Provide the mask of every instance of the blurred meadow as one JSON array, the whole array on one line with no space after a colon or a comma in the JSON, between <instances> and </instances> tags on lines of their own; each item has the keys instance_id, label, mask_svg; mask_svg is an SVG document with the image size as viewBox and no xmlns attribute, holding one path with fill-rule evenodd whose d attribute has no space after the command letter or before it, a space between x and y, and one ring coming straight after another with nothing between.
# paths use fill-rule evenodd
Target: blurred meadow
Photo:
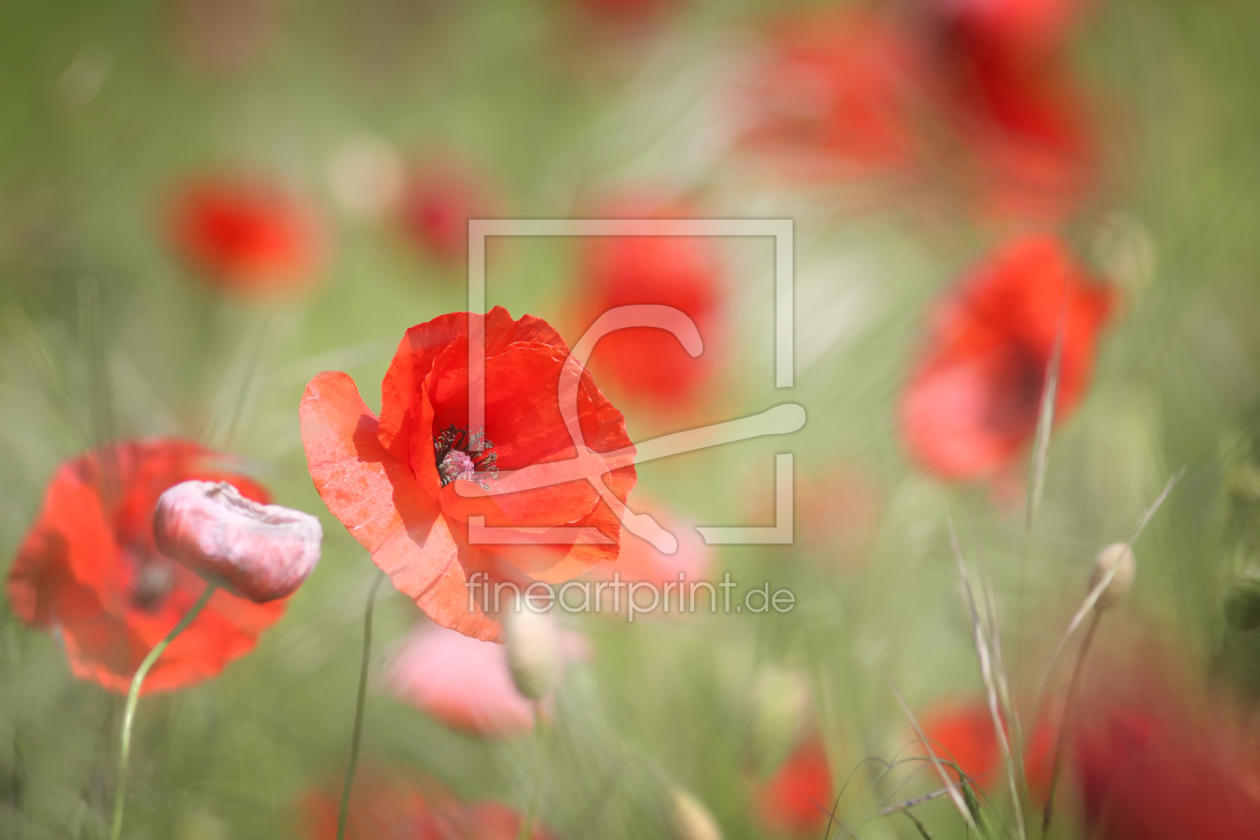
<instances>
[{"instance_id":1,"label":"blurred meadow","mask_svg":"<svg viewBox=\"0 0 1260 840\"><path fill-rule=\"evenodd\" d=\"M462 637L385 580L374 601L360 752L346 838L884 838L1041 837L1048 765L1058 779L1051 838L1260 838L1260 415L1260 96L1260 6L1244 0L944 0L776 2L760 0L530 0L473 4L431 0L163 0L98 4L53 0L0 6L0 557L40 554L26 543L60 464L125 440L182 439L218 454L215 469L251 477L280 505L320 516L323 558L272 625L202 674L140 698L132 741L123 838L333 838L354 729L369 591L383 578L311 476L298 409L313 376L343 370L382 417L381 382L407 329L468 308L465 225L469 218L791 219L794 225L794 387L775 389L773 250L769 239L491 239L486 304L547 321L571 347L601 307L646 302L680 307L707 342L698 360L643 328L593 351L590 372L636 442L799 402L808 417L802 430L640 463L628 504L677 527L679 554L668 558L622 528L619 560L647 580L696 578L793 592L791 610L638 614L555 613L570 647L554 690L535 704L515 694L503 648ZM137 653L108 688L67 663L83 643L51 613L16 590L21 577L44 597L92 563L123 563L99 609L116 618L140 608L130 552L79 556L75 570L10 571L0 644L0 839L110 837L125 694ZM703 546L691 527L773 524L775 453L794 453L793 544ZM1101 549L1131 540L1137 571L1111 604L1117 570L1083 611ZM151 550L152 499L137 515Z\"/></svg>"}]
</instances>

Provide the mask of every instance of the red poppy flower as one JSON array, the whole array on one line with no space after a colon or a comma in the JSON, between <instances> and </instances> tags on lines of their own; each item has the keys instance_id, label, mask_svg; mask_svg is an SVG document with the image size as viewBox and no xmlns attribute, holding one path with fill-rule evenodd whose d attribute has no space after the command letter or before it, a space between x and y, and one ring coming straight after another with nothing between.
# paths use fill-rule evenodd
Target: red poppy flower
<instances>
[{"instance_id":1,"label":"red poppy flower","mask_svg":"<svg viewBox=\"0 0 1260 840\"><path fill-rule=\"evenodd\" d=\"M480 571L492 582L563 581L618 555L620 533L620 509L637 479L623 417L600 392L587 372L572 368L567 345L546 322L528 315L516 320L498 306L484 316L455 312L409 329L383 381L380 419L364 405L352 380L343 373L324 372L310 382L300 408L301 431L312 479L329 509L371 553L375 563L438 624L484 640L498 640L502 629L467 584ZM484 428L469 429L469 319L485 334ZM528 545L469 544L469 517L483 516L485 526L534 533ZM574 544L548 544L548 528L583 528L591 540ZM561 400L575 413L585 451L580 457L562 413ZM509 473L538 465L556 480L554 485L528 488L528 473ZM601 493L585 478L573 480L573 468L605 485Z\"/></svg>"},{"instance_id":2,"label":"red poppy flower","mask_svg":"<svg viewBox=\"0 0 1260 840\"><path fill-rule=\"evenodd\" d=\"M176 251L215 286L242 295L265 295L296 291L314 280L321 266L324 251L319 226L310 210L276 183L264 179L235 176L195 179L182 186L171 204L169 226L171 240Z\"/></svg>"},{"instance_id":3,"label":"red poppy flower","mask_svg":"<svg viewBox=\"0 0 1260 840\"><path fill-rule=\"evenodd\" d=\"M958 288L937 305L925 350L921 355L901 400L902 433L910 452L925 466L947 479L970 479L989 475L1010 464L1035 433L1046 375L1061 331L1062 339L1055 408L1055 421L1065 419L1083 398L1092 372L1098 334L1112 309L1114 294L1091 280L1058 240L1048 236L1027 236L1008 243L972 272Z\"/></svg>"},{"instance_id":4,"label":"red poppy flower","mask_svg":"<svg viewBox=\"0 0 1260 840\"><path fill-rule=\"evenodd\" d=\"M154 546L152 517L160 493L185 480L228 481L249 499L266 503L267 492L248 478L218 469L216 454L188 441L149 440L121 443L66 461L56 472L46 492L42 510L22 544L10 572L7 591L14 610L26 623L50 630L64 646L74 674L118 692L126 691L139 663L192 607L207 585L199 576L161 555ZM259 634L283 614L284 600L258 605L221 590L155 664L142 687L144 692L177 689L218 674L226 664L252 650Z\"/></svg>"},{"instance_id":5,"label":"red poppy flower","mask_svg":"<svg viewBox=\"0 0 1260 840\"><path fill-rule=\"evenodd\" d=\"M431 258L446 265L461 265L466 261L468 250L468 223L471 218L491 218L496 212L491 189L467 167L462 167L448 160L435 162L415 170L404 185L398 208L399 220L410 241Z\"/></svg>"},{"instance_id":6,"label":"red poppy flower","mask_svg":"<svg viewBox=\"0 0 1260 840\"><path fill-rule=\"evenodd\" d=\"M886 171L910 163L915 146L912 105L917 86L917 63L910 45L897 29L873 14L844 11L796 18L772 31L768 60L758 70L747 92L748 128L743 141L750 149L780 157L790 170L806 177L841 176Z\"/></svg>"},{"instance_id":7,"label":"red poppy flower","mask_svg":"<svg viewBox=\"0 0 1260 840\"><path fill-rule=\"evenodd\" d=\"M972 702L942 706L930 711L923 716L921 725L934 753L938 759L955 763L967 777L985 791L999 790L1008 784L1000 746L989 708L983 699ZM1026 734L1024 773L1030 791L1039 798L1044 797L1049 788L1054 734L1046 721L1040 719ZM951 769L950 773L956 780L960 777Z\"/></svg>"},{"instance_id":8,"label":"red poppy flower","mask_svg":"<svg viewBox=\"0 0 1260 840\"><path fill-rule=\"evenodd\" d=\"M1148 697L1144 701L1105 708L1092 707L1078 716L1083 721L1074 728L1071 761L1089 834L1114 840L1237 840L1260 837L1260 763L1256 733L1237 725L1223 709L1201 710L1196 716L1171 706L1161 697Z\"/></svg>"},{"instance_id":9,"label":"red poppy flower","mask_svg":"<svg viewBox=\"0 0 1260 840\"><path fill-rule=\"evenodd\" d=\"M612 380L626 392L661 409L675 409L694 403L712 380L720 364L723 348L723 294L718 263L708 242L701 237L663 236L586 237L581 257L578 319L585 330L606 312L620 306L651 304L669 306L686 314L698 329L704 348L698 357L692 357L674 334L658 327L632 327L611 332L597 342L590 361L593 369ZM640 219L686 218L686 207L672 210L650 200L631 198L610 204L598 217Z\"/></svg>"},{"instance_id":10,"label":"red poppy flower","mask_svg":"<svg viewBox=\"0 0 1260 840\"><path fill-rule=\"evenodd\" d=\"M793 751L769 780L756 785L754 791L754 806L758 821L766 831L778 835L803 836L819 833L828 820L835 796L830 766L824 747L820 741L813 739L804 742Z\"/></svg>"},{"instance_id":11,"label":"red poppy flower","mask_svg":"<svg viewBox=\"0 0 1260 840\"><path fill-rule=\"evenodd\" d=\"M399 781L399 772L368 768L357 781L349 810L346 832L346 840L380 840L385 837L406 840L517 840L523 826L523 815L506 805L490 801L459 803L437 785L422 781ZM320 790L303 797L301 810L306 827L305 835L313 840L334 840L337 836L340 797L330 791ZM529 835L530 840L551 840L552 835L535 820Z\"/></svg>"},{"instance_id":12,"label":"red poppy flower","mask_svg":"<svg viewBox=\"0 0 1260 840\"><path fill-rule=\"evenodd\" d=\"M1059 218L1074 208L1087 193L1094 180L1097 160L1096 144L1082 96L1068 70L1064 46L1080 2L1076 0L1000 0L996 2L934 2L937 66L948 115L972 155L981 198L994 213L1046 219Z\"/></svg>"}]
</instances>

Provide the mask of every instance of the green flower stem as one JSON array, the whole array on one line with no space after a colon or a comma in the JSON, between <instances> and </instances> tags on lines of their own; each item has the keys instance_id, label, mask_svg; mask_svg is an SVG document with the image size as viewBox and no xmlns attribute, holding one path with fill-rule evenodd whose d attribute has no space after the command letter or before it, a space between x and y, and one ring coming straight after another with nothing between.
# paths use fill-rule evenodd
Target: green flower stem
<instances>
[{"instance_id":1,"label":"green flower stem","mask_svg":"<svg viewBox=\"0 0 1260 840\"><path fill-rule=\"evenodd\" d=\"M1070 681L1054 753L1049 788L1043 813L1042 830L1043 840L1048 836L1054 810L1054 803L1062 762L1066 749L1076 697L1085 662L1101 618L1101 612L1095 611L1084 637Z\"/></svg>"},{"instance_id":2,"label":"green flower stem","mask_svg":"<svg viewBox=\"0 0 1260 840\"><path fill-rule=\"evenodd\" d=\"M544 775L540 773L538 786L532 799L528 810L522 822L518 833L517 840L529 840L533 833L533 829L542 800L542 779ZM536 701L534 705L535 719L535 737L539 746L545 748L548 744L547 738L549 730L546 724L543 706L540 701Z\"/></svg>"},{"instance_id":3,"label":"green flower stem","mask_svg":"<svg viewBox=\"0 0 1260 840\"><path fill-rule=\"evenodd\" d=\"M350 756L343 787L338 817L337 840L344 840L347 823L350 798L360 749L370 658L372 631L372 619L377 591L385 577L384 572L378 573L369 591L364 619L364 638Z\"/></svg>"},{"instance_id":4,"label":"green flower stem","mask_svg":"<svg viewBox=\"0 0 1260 840\"><path fill-rule=\"evenodd\" d=\"M188 627L206 605L217 588L215 584L208 584L198 600L179 622L147 655L134 675L127 698L120 740L120 751L110 840L120 840L124 809L132 727L141 687L148 672L172 641Z\"/></svg>"}]
</instances>

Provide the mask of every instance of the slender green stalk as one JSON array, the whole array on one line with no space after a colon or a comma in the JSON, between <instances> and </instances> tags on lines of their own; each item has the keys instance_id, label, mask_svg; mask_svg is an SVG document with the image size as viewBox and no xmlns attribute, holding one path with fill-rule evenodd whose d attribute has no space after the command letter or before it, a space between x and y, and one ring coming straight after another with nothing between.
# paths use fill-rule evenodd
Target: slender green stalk
<instances>
[{"instance_id":1,"label":"slender green stalk","mask_svg":"<svg viewBox=\"0 0 1260 840\"><path fill-rule=\"evenodd\" d=\"M545 774L539 774L539 784L517 836L517 840L528 840L532 836L534 824L541 805L542 793L542 779ZM545 722L544 710L541 702L535 702L534 706L535 716L535 736L540 746L546 746L547 727Z\"/></svg>"},{"instance_id":2,"label":"slender green stalk","mask_svg":"<svg viewBox=\"0 0 1260 840\"><path fill-rule=\"evenodd\" d=\"M1042 830L1043 840L1047 837L1053 814L1055 796L1075 702L1076 695L1087 656L1102 614L1095 611L1082 643L1069 685L1053 759L1049 789L1043 813Z\"/></svg>"},{"instance_id":3,"label":"slender green stalk","mask_svg":"<svg viewBox=\"0 0 1260 840\"><path fill-rule=\"evenodd\" d=\"M384 573L378 573L369 590L364 619L364 636L350 756L343 787L339 811L337 834L337 840L344 840L348 818L349 804L360 750L370 659L372 632L372 618L377 592L385 577Z\"/></svg>"},{"instance_id":4,"label":"slender green stalk","mask_svg":"<svg viewBox=\"0 0 1260 840\"><path fill-rule=\"evenodd\" d=\"M188 627L205 606L217 588L214 584L208 584L199 599L180 621L147 655L134 675L127 698L120 740L120 749L114 807L110 840L120 840L124 809L132 727L141 687L148 672L172 641Z\"/></svg>"}]
</instances>

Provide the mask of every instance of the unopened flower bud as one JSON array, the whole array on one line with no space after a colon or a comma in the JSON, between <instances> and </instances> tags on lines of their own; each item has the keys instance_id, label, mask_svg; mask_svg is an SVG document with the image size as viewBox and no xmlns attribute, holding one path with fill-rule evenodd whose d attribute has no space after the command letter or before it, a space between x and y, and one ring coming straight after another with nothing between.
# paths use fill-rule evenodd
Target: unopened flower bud
<instances>
[{"instance_id":1,"label":"unopened flower bud","mask_svg":"<svg viewBox=\"0 0 1260 840\"><path fill-rule=\"evenodd\" d=\"M550 692L557 683L561 666L558 634L554 619L550 612L536 612L526 603L509 613L505 625L506 642L509 666L516 686L522 695L533 700L539 700Z\"/></svg>"},{"instance_id":2,"label":"unopened flower bud","mask_svg":"<svg viewBox=\"0 0 1260 840\"><path fill-rule=\"evenodd\" d=\"M796 672L775 668L763 674L752 694L753 706L750 724L750 750L754 768L760 776L768 776L778 768L799 739L809 718L810 690L807 680Z\"/></svg>"},{"instance_id":3,"label":"unopened flower bud","mask_svg":"<svg viewBox=\"0 0 1260 840\"><path fill-rule=\"evenodd\" d=\"M1246 632L1260 627L1260 576L1246 575L1235 580L1226 591L1223 604L1226 619L1230 626L1239 631Z\"/></svg>"},{"instance_id":4,"label":"unopened flower bud","mask_svg":"<svg viewBox=\"0 0 1260 840\"><path fill-rule=\"evenodd\" d=\"M1125 597L1132 585L1136 570L1135 557L1131 548L1126 543L1117 543L1104 548L1097 556L1090 578L1089 586L1091 591L1099 585L1114 567L1115 571L1110 581L1099 597L1097 603L1098 609L1106 609L1117 604Z\"/></svg>"},{"instance_id":5,"label":"unopened flower bud","mask_svg":"<svg viewBox=\"0 0 1260 840\"><path fill-rule=\"evenodd\" d=\"M671 829L676 840L721 840L722 836L715 820L706 808L695 798L684 790L674 788L672 792L673 810L671 817Z\"/></svg>"},{"instance_id":6,"label":"unopened flower bud","mask_svg":"<svg viewBox=\"0 0 1260 840\"><path fill-rule=\"evenodd\" d=\"M320 556L322 530L317 517L277 505L264 505L245 498L227 482L187 481L169 488L160 496L154 515L154 535L157 548L168 558L180 563L211 582L243 597L261 604L291 595L315 568Z\"/></svg>"}]
</instances>

